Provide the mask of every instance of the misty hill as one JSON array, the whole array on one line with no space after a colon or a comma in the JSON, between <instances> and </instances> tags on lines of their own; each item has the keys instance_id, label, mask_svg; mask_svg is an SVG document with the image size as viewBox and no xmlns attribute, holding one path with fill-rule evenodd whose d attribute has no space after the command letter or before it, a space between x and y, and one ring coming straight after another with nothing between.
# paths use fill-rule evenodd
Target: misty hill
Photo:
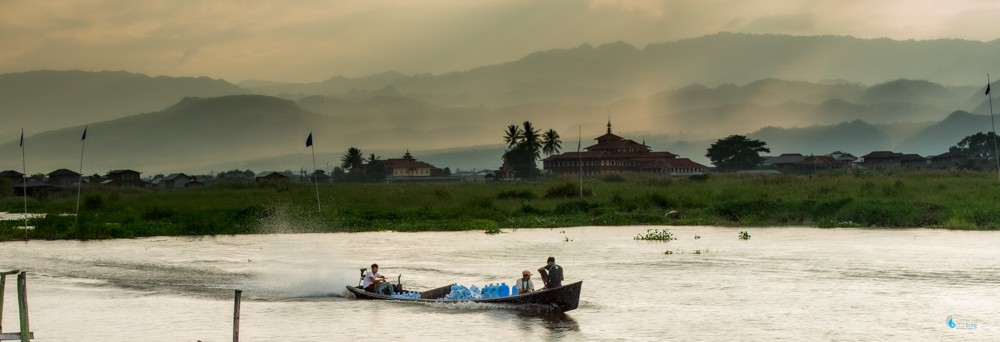
<instances>
[{"instance_id":1,"label":"misty hill","mask_svg":"<svg viewBox=\"0 0 1000 342\"><path fill-rule=\"evenodd\" d=\"M17 139L21 127L28 132L39 132L118 118L139 113L161 110L187 96L210 97L248 93L249 91L224 81L201 77L154 77L121 71L92 72L80 71L46 71L0 74L0 121L7 123L0 128L0 140Z\"/></svg>"},{"instance_id":2,"label":"misty hill","mask_svg":"<svg viewBox=\"0 0 1000 342\"><path fill-rule=\"evenodd\" d=\"M949 147L956 145L959 141L967 136L980 132L990 131L989 117L985 115L976 115L961 111L956 111L943 120L934 122L885 124L873 125L859 120L832 125L822 125L800 128L787 128L769 127L748 134L749 137L767 142L774 155L782 153L825 154L835 150L840 150L860 156L876 150L889 150L905 153L915 153L925 156L935 155L947 152Z\"/></svg>"},{"instance_id":3,"label":"misty hill","mask_svg":"<svg viewBox=\"0 0 1000 342\"><path fill-rule=\"evenodd\" d=\"M292 152L304 152L306 137L312 128L332 126L331 119L302 109L290 101L271 97L250 95L238 95L213 98L186 98L165 110L91 124L88 128L85 156L85 174L104 173L111 169L126 169L171 171L203 165ZM56 168L76 169L79 159L82 126L26 136L25 144L29 173L50 171ZM1 146L3 169L19 169L20 157L16 140Z\"/></svg>"},{"instance_id":4,"label":"misty hill","mask_svg":"<svg viewBox=\"0 0 1000 342\"><path fill-rule=\"evenodd\" d=\"M926 82L923 98L933 98L937 101L922 101L916 97L912 103L871 89L886 89L885 84L871 87L846 83L826 84L766 79L741 86L726 84L714 88L698 85L658 93L648 97L621 101L610 105L611 112L627 117L645 118L646 127L652 127L654 132L700 134L706 137L740 134L770 126L779 127L801 127L836 124L847 121L861 120L874 124L933 121L939 120L956 107L944 107L941 103L957 106L967 102L969 92L979 91L974 88L962 87L946 87ZM906 84L913 81L886 82L891 85ZM625 130L640 128L624 126Z\"/></svg>"},{"instance_id":5,"label":"misty hill","mask_svg":"<svg viewBox=\"0 0 1000 342\"><path fill-rule=\"evenodd\" d=\"M358 102L324 98L305 99L301 102L310 107L329 110L328 114L315 113L289 100L261 95L234 95L211 98L186 98L163 110L90 124L86 141L85 172L105 173L109 170L126 168L156 172L208 172L248 166L295 170L312 167L310 157L295 157L310 151L304 146L306 135L313 132L319 167L337 166L341 155L350 147L357 147L367 154L374 153L384 158L401 157L406 150L446 150L438 154L468 157L466 151L453 153L456 147L501 143L503 128L508 124L520 124L508 117L494 115L495 109L453 109L424 104L400 97L381 96ZM26 135L25 144L29 173L46 172L59 168L74 169L79 162L81 126ZM0 146L0 169L21 169L20 151L16 136ZM487 155L475 154L466 161L440 165L446 167L486 168L499 166L499 154L491 146ZM455 157L445 157L420 160L452 163ZM547 111L540 110L519 114L523 117L530 117ZM295 165L273 164L282 161L297 161Z\"/></svg>"},{"instance_id":6,"label":"misty hill","mask_svg":"<svg viewBox=\"0 0 1000 342\"><path fill-rule=\"evenodd\" d=\"M899 41L888 39L864 39L840 36L800 36L721 33L702 37L649 45L640 49L622 42L593 46L586 44L571 49L556 49L534 53L516 61L437 75L424 74L407 76L396 73L387 73L358 78L337 77L315 84L290 84L246 82L240 84L260 93L285 96L334 95L375 90L390 86L396 87L401 95L443 105L503 105L538 102L556 102L601 105L631 97L643 97L660 91L679 88L691 84L744 84L763 79L773 78L817 82L834 79L873 84L899 79L924 80L942 84L965 85L981 83L983 73L1000 55L1000 41L983 42L951 39L916 41ZM901 82L902 86L917 95L929 90L911 82ZM898 85L887 85L884 91L871 96L899 96L905 93L891 89Z\"/></svg>"},{"instance_id":7,"label":"misty hill","mask_svg":"<svg viewBox=\"0 0 1000 342\"><path fill-rule=\"evenodd\" d=\"M990 119L989 115L977 115L962 111L957 111L952 113L945 119L932 125L908 138L900 145L918 151L924 151L938 149L940 153L947 152L947 148L955 145L962 139L970 135L981 132L988 132L992 131Z\"/></svg>"}]
</instances>

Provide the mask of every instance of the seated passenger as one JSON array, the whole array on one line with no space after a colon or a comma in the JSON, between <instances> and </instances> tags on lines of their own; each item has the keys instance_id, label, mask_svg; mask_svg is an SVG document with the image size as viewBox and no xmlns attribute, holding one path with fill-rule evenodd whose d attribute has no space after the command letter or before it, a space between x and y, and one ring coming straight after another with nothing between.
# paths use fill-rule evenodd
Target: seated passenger
<instances>
[{"instance_id":1,"label":"seated passenger","mask_svg":"<svg viewBox=\"0 0 1000 342\"><path fill-rule=\"evenodd\" d=\"M515 286L517 289L519 294L525 294L534 291L534 287L532 282L530 278L532 274L527 270L522 271L522 278L515 281Z\"/></svg>"}]
</instances>

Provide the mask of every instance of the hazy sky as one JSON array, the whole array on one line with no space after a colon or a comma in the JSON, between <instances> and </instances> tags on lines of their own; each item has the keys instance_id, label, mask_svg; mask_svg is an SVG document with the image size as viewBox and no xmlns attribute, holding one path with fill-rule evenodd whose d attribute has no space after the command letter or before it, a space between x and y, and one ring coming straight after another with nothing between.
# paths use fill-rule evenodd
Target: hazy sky
<instances>
[{"instance_id":1,"label":"hazy sky","mask_svg":"<svg viewBox=\"0 0 1000 342\"><path fill-rule=\"evenodd\" d=\"M691 38L722 31L806 35L829 34L871 38L918 39L953 38L988 41L1000 38L1000 0L927 1L923 0L576 0L462 0L458 1L404 0L314 1L192 0L0 0L0 74L41 69L122 70L152 75L207 76L237 82L250 79L285 81L321 81L336 75L355 77L386 71L436 74L510 61L539 50L574 47L586 43L594 45L621 40L641 48L647 44Z\"/></svg>"}]
</instances>

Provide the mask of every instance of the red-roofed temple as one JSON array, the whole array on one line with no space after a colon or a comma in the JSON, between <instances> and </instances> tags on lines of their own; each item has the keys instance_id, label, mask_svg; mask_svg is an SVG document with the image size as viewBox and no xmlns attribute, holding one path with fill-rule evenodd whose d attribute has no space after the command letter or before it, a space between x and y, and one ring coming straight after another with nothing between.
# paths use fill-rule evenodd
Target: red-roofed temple
<instances>
[{"instance_id":1,"label":"red-roofed temple","mask_svg":"<svg viewBox=\"0 0 1000 342\"><path fill-rule=\"evenodd\" d=\"M611 123L609 119L606 134L596 138L597 144L587 147L581 152L568 152L557 155L552 155L542 160L544 169L557 174L577 174L581 172L581 164L583 174L588 175L634 172L681 175L701 174L708 171L708 167L694 162L686 158L678 158L675 154L668 152L653 152L649 147L631 140L616 135L611 132Z\"/></svg>"}]
</instances>

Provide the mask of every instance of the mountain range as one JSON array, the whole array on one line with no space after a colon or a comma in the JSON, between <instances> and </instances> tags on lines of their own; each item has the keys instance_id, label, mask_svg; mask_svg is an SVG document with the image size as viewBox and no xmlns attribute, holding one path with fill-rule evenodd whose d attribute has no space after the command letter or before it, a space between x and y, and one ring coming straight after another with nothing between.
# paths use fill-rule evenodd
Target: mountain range
<instances>
[{"instance_id":1,"label":"mountain range","mask_svg":"<svg viewBox=\"0 0 1000 342\"><path fill-rule=\"evenodd\" d=\"M127 168L153 173L183 172L198 173L250 167L256 171L312 169L304 137L313 133L318 167L330 170L349 146L385 158L396 158L409 151L418 159L454 169L497 168L504 149L502 138L505 126L530 121L540 130L555 129L562 135L563 150L576 150L572 140L581 139L585 147L611 123L616 134L707 164L705 149L716 140L731 134L744 134L767 142L773 153L825 154L839 149L860 156L878 149L927 155L942 153L965 136L990 129L988 100L977 80L986 60L1000 58L1000 43L955 40L903 41L826 36L806 37L726 33L638 48L622 43L543 51L506 63L437 75L406 75L390 72L359 78L333 77L322 83L297 84L261 81L230 82L202 77L153 77L128 72L36 71L0 75L0 169L20 169L19 129L25 128L25 153L30 173L76 167L81 151L80 137L85 125L88 132L84 153L87 174Z\"/></svg>"}]
</instances>

